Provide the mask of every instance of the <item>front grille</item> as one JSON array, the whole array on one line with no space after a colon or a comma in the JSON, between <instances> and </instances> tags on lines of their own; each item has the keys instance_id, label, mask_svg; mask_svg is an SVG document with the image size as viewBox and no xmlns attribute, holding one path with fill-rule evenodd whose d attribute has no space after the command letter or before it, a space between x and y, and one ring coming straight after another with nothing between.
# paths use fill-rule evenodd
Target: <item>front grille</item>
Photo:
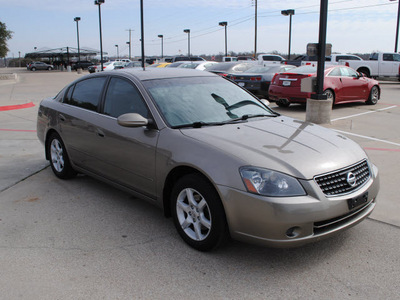
<instances>
[{"instance_id":1,"label":"front grille","mask_svg":"<svg viewBox=\"0 0 400 300\"><path fill-rule=\"evenodd\" d=\"M320 187L325 195L330 196L336 196L340 195L347 194L359 188L365 184L371 177L370 170L368 164L365 159L364 161L349 167L330 173L317 176L313 178ZM349 176L352 177L350 181Z\"/></svg>"}]
</instances>

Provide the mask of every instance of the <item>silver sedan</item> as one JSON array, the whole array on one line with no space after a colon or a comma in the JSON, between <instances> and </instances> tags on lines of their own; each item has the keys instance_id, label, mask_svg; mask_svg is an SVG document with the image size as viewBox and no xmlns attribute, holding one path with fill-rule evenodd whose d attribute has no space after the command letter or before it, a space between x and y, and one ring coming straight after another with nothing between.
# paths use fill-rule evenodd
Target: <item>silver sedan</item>
<instances>
[{"instance_id":1,"label":"silver sedan","mask_svg":"<svg viewBox=\"0 0 400 300\"><path fill-rule=\"evenodd\" d=\"M245 90L220 76L196 70L154 68L145 70L121 70L87 75L68 85L55 97L43 100L38 110L37 129L38 138L45 145L45 154L56 176L63 179L75 176L77 172L84 173L123 189L162 208L166 216L172 216L177 230L185 242L196 249L204 251L215 249L229 238L269 246L287 247L297 246L324 238L357 224L368 216L374 209L379 188L378 170L359 146L347 137L319 126L279 115Z\"/></svg>"}]
</instances>

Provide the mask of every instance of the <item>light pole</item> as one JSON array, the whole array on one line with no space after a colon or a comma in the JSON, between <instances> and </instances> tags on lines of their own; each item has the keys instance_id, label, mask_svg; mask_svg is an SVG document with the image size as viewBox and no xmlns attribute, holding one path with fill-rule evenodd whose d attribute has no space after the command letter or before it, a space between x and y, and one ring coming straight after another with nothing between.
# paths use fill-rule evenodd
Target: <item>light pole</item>
<instances>
[{"instance_id":1,"label":"light pole","mask_svg":"<svg viewBox=\"0 0 400 300\"><path fill-rule=\"evenodd\" d=\"M184 29L184 32L188 34L188 55L190 58L190 29Z\"/></svg>"},{"instance_id":2,"label":"light pole","mask_svg":"<svg viewBox=\"0 0 400 300\"><path fill-rule=\"evenodd\" d=\"M397 53L398 45L399 30L400 14L400 0L398 0L398 4L397 21L396 33L395 44L395 48L394 52ZM389 0L392 1L397 1L395 0Z\"/></svg>"},{"instance_id":3,"label":"light pole","mask_svg":"<svg viewBox=\"0 0 400 300\"><path fill-rule=\"evenodd\" d=\"M161 38L161 58L163 58L163 35L158 35L158 38Z\"/></svg>"},{"instance_id":4,"label":"light pole","mask_svg":"<svg viewBox=\"0 0 400 300\"><path fill-rule=\"evenodd\" d=\"M290 17L289 26L289 36L288 53L288 60L290 60L291 48L291 37L292 19L292 15L296 14L294 9L289 9L287 10L283 10L282 9L281 14L285 16L289 16Z\"/></svg>"},{"instance_id":5,"label":"light pole","mask_svg":"<svg viewBox=\"0 0 400 300\"><path fill-rule=\"evenodd\" d=\"M101 19L101 4L104 4L105 0L95 0L94 3L96 5L98 5L99 17L99 25L100 39L100 43L101 61L101 71L103 71L103 55L102 40L102 36Z\"/></svg>"},{"instance_id":6,"label":"light pole","mask_svg":"<svg viewBox=\"0 0 400 300\"><path fill-rule=\"evenodd\" d=\"M79 17L75 17L74 20L76 22L77 30L77 38L78 54L78 62L80 62L80 51L79 36L79 29L78 22L82 19Z\"/></svg>"},{"instance_id":7,"label":"light pole","mask_svg":"<svg viewBox=\"0 0 400 300\"><path fill-rule=\"evenodd\" d=\"M227 51L227 28L228 22L224 21L225 22L219 22L219 26L221 26L225 27L225 56L228 56Z\"/></svg>"},{"instance_id":8,"label":"light pole","mask_svg":"<svg viewBox=\"0 0 400 300\"><path fill-rule=\"evenodd\" d=\"M116 46L117 55L117 59L119 59L119 47L116 43L115 48Z\"/></svg>"},{"instance_id":9,"label":"light pole","mask_svg":"<svg viewBox=\"0 0 400 300\"><path fill-rule=\"evenodd\" d=\"M126 42L126 43L129 47L129 60L131 60L131 42L127 41L129 42Z\"/></svg>"}]
</instances>

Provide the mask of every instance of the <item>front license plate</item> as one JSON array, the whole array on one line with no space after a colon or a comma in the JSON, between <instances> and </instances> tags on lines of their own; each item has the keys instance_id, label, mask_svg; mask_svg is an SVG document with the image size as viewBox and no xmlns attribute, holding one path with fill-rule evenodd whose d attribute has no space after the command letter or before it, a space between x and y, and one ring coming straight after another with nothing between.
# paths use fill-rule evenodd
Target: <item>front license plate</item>
<instances>
[{"instance_id":1,"label":"front license plate","mask_svg":"<svg viewBox=\"0 0 400 300\"><path fill-rule=\"evenodd\" d=\"M291 85L291 81L283 81L282 84L284 86L290 86Z\"/></svg>"},{"instance_id":2,"label":"front license plate","mask_svg":"<svg viewBox=\"0 0 400 300\"><path fill-rule=\"evenodd\" d=\"M350 210L362 205L366 203L367 203L368 199L368 192L367 192L362 195L358 197L347 200L348 202L348 206Z\"/></svg>"},{"instance_id":3,"label":"front license plate","mask_svg":"<svg viewBox=\"0 0 400 300\"><path fill-rule=\"evenodd\" d=\"M245 82L238 82L238 85L242 87L246 86L245 85Z\"/></svg>"}]
</instances>

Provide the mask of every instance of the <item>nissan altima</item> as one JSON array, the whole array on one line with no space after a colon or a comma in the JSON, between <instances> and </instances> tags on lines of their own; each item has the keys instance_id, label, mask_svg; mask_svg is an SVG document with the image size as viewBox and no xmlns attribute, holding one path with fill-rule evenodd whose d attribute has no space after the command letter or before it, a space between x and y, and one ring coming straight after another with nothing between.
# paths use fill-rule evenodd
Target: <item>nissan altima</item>
<instances>
[{"instance_id":1,"label":"nissan altima","mask_svg":"<svg viewBox=\"0 0 400 300\"><path fill-rule=\"evenodd\" d=\"M242 88L222 77L211 73L187 69L149 68L145 70L126 69L92 74L79 78L60 91L57 96L43 100L38 110L37 135L45 147L45 154L55 175L62 179L74 177L78 172L86 174L125 190L160 207L167 217L172 217L178 233L187 244L201 251L209 251L221 245L229 238L267 246L282 247L298 246L324 238L346 229L365 219L374 209L379 188L378 170L360 146L342 134L319 126L280 115Z\"/></svg>"}]
</instances>

